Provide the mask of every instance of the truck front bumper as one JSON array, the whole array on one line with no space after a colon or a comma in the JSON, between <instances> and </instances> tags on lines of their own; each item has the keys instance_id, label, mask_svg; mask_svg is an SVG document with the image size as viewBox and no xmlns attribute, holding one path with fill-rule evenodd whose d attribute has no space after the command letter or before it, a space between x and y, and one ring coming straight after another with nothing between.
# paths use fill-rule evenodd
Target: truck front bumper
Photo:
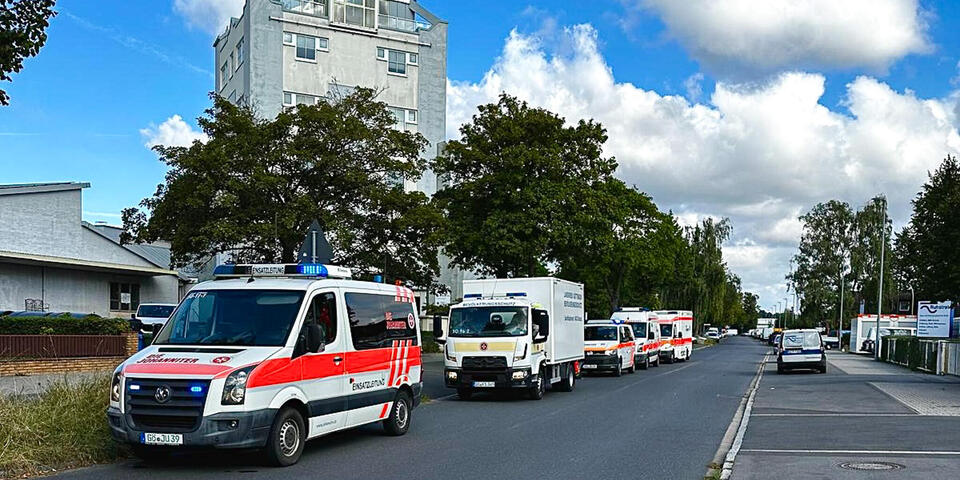
<instances>
[{"instance_id":1,"label":"truck front bumper","mask_svg":"<svg viewBox=\"0 0 960 480\"><path fill-rule=\"evenodd\" d=\"M531 374L529 368L509 368L505 370L466 370L454 368L445 368L444 373L445 385L450 388L476 388L481 389L490 388L494 389L527 388L532 386L537 377ZM522 374L524 378L514 378L516 372L518 376Z\"/></svg>"},{"instance_id":2,"label":"truck front bumper","mask_svg":"<svg viewBox=\"0 0 960 480\"><path fill-rule=\"evenodd\" d=\"M265 409L248 412L220 413L203 417L195 429L187 432L146 428L142 429L135 426L130 418L112 406L106 412L112 436L116 441L131 444L142 444L142 434L146 432L167 433L178 433L183 435L183 446L166 447L173 449L196 447L239 448L257 448L265 446L277 409Z\"/></svg>"}]
</instances>

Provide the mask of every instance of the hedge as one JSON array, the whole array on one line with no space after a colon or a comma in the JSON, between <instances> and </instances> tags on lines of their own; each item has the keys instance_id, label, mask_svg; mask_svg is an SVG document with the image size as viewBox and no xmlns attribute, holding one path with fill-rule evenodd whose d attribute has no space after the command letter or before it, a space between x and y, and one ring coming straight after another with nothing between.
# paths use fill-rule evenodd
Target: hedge
<instances>
[{"instance_id":1,"label":"hedge","mask_svg":"<svg viewBox=\"0 0 960 480\"><path fill-rule=\"evenodd\" d=\"M127 320L121 319L104 318L93 316L79 318L68 316L58 317L0 317L0 335L119 335L130 331L131 327Z\"/></svg>"}]
</instances>

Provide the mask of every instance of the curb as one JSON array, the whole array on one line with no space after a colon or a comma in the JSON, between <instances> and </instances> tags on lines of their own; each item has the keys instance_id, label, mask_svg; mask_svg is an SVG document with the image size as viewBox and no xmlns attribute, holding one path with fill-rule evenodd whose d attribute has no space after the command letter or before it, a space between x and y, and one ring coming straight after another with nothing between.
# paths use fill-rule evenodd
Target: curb
<instances>
[{"instance_id":1,"label":"curb","mask_svg":"<svg viewBox=\"0 0 960 480\"><path fill-rule=\"evenodd\" d=\"M759 364L757 371L748 389L748 393L744 395L714 457L713 461L705 474L705 478L716 478L718 471L720 480L726 480L730 478L736 456L739 452L746 430L755 397L764 369L769 357L769 352ZM722 461L722 467L718 468L713 465L720 466Z\"/></svg>"}]
</instances>

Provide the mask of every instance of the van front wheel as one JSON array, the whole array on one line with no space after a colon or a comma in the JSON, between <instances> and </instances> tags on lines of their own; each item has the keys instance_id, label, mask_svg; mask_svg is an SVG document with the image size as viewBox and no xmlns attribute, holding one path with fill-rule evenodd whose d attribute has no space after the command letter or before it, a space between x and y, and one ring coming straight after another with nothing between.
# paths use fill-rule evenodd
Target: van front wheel
<instances>
[{"instance_id":1,"label":"van front wheel","mask_svg":"<svg viewBox=\"0 0 960 480\"><path fill-rule=\"evenodd\" d=\"M383 423L384 428L387 433L393 436L400 436L405 434L408 430L410 425L412 409L412 403L410 395L405 391L401 390L398 393L393 406L388 417Z\"/></svg>"},{"instance_id":2,"label":"van front wheel","mask_svg":"<svg viewBox=\"0 0 960 480\"><path fill-rule=\"evenodd\" d=\"M306 437L306 432L302 415L294 408L286 407L278 412L274 420L266 448L267 457L271 464L282 467L293 465L298 461L302 453Z\"/></svg>"}]
</instances>

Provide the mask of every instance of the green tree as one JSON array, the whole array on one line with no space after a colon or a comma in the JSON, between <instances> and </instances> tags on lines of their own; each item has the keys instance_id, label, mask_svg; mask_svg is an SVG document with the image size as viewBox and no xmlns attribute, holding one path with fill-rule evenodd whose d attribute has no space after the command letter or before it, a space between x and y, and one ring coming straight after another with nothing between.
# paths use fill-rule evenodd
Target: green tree
<instances>
[{"instance_id":1,"label":"green tree","mask_svg":"<svg viewBox=\"0 0 960 480\"><path fill-rule=\"evenodd\" d=\"M504 93L496 104L482 105L469 123L460 128L462 139L449 142L444 154L436 159L433 169L446 183L434 197L445 214L444 249L454 265L480 273L500 277L532 276L546 271L547 266L558 261L575 238L582 233L576 219L579 210L598 186L609 179L616 167L615 159L602 156L602 146L607 138L604 128L596 122L582 120L572 126L566 126L563 118L541 108L534 108Z\"/></svg>"},{"instance_id":2,"label":"green tree","mask_svg":"<svg viewBox=\"0 0 960 480\"><path fill-rule=\"evenodd\" d=\"M883 287L884 311L890 313L896 302L895 296L896 292L895 280L893 274L892 223L887 212L887 204L885 196L877 196L870 200L863 208L856 212L854 220L850 261L851 289L864 301L866 313L876 313L880 272L881 237L883 240Z\"/></svg>"},{"instance_id":3,"label":"green tree","mask_svg":"<svg viewBox=\"0 0 960 480\"><path fill-rule=\"evenodd\" d=\"M227 252L238 262L293 262L312 219L318 219L334 250L334 261L362 271L380 271L390 278L402 278L419 287L430 287L439 270L437 263L439 214L421 192L403 192L402 181L418 179L426 165L419 155L427 143L421 135L393 129L394 119L384 103L376 101L376 91L359 89L349 95L316 105L285 110L272 120L259 119L250 109L238 107L216 96L212 107L198 122L210 140L187 147L155 147L169 168L164 184L159 185L155 194L123 212L125 232L122 240L136 242L169 241L174 265L199 264L215 253Z\"/></svg>"},{"instance_id":4,"label":"green tree","mask_svg":"<svg viewBox=\"0 0 960 480\"><path fill-rule=\"evenodd\" d=\"M47 40L46 29L49 25L49 19L57 14L53 9L56 0L0 0L0 81L12 81L11 74L22 71L24 59L37 55ZM0 105L9 105L9 96L4 90L0 88Z\"/></svg>"},{"instance_id":5,"label":"green tree","mask_svg":"<svg viewBox=\"0 0 960 480\"><path fill-rule=\"evenodd\" d=\"M960 226L953 217L960 209L960 165L956 157L948 155L935 172L931 174L913 201L913 211L909 224L897 235L895 251L895 274L902 286L915 288L916 298L934 300L955 300L960 289L960 251L957 247L960 243Z\"/></svg>"},{"instance_id":6,"label":"green tree","mask_svg":"<svg viewBox=\"0 0 960 480\"><path fill-rule=\"evenodd\" d=\"M850 256L853 240L855 214L847 203L834 200L816 204L811 210L800 217L803 227L798 253L793 257L797 266L793 273L787 276L788 282L801 299L803 323L814 325L824 320L837 318L841 285L850 286L847 264ZM853 303L850 295L845 293L848 305Z\"/></svg>"}]
</instances>

